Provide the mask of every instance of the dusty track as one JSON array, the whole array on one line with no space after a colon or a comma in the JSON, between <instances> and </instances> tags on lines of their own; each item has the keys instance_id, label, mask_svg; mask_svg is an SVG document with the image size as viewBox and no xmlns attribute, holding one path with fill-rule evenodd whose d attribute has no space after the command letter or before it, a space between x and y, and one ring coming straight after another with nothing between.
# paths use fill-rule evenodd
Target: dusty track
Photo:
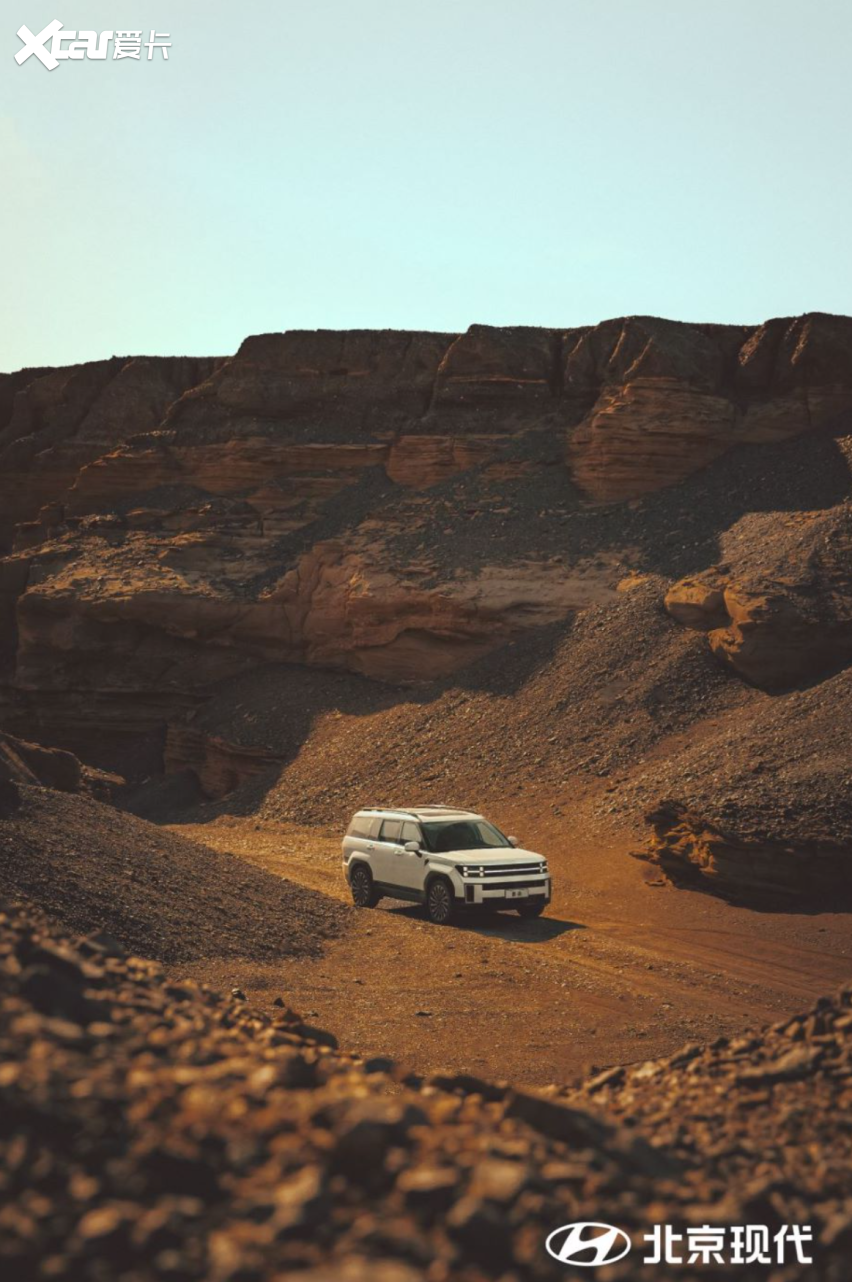
<instances>
[{"instance_id":1,"label":"dusty track","mask_svg":"<svg viewBox=\"0 0 852 1282\"><path fill-rule=\"evenodd\" d=\"M430 926L415 908L386 901L375 911L358 913L351 931L329 943L320 960L289 958L278 963L199 961L179 971L225 988L239 984L256 1004L268 1004L278 995L338 1033L348 1046L364 1053L387 1053L421 1071L450 1068L531 1085L570 1081L589 1069L669 1054L685 1041L705 1042L793 1014L806 1002L852 978L852 939L849 914L775 914L734 907L710 896L653 883L651 870L627 857L628 839L605 844L565 832L564 822L526 806L489 809L530 847L548 853L555 875L555 897L544 919L527 923L508 913L446 929ZM180 827L180 832L308 887L348 899L339 863L338 831L220 819L213 823Z\"/></svg>"}]
</instances>

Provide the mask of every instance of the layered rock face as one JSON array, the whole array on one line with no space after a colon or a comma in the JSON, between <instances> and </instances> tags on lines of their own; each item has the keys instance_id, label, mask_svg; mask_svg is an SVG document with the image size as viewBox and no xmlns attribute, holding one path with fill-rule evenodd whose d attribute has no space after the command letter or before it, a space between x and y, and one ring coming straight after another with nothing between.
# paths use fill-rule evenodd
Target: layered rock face
<instances>
[{"instance_id":1,"label":"layered rock face","mask_svg":"<svg viewBox=\"0 0 852 1282\"><path fill-rule=\"evenodd\" d=\"M612 600L626 568L641 559L612 536L563 538L568 521L577 532L600 501L631 499L672 484L740 443L776 441L829 424L852 407L852 320L817 315L750 329L631 318L575 330L473 327L462 335L363 331L272 334L248 338L231 360L118 358L62 370L21 372L0 385L0 497L8 555L0 563L0 718L11 730L113 764L137 774L193 762L217 796L273 759L262 742L237 752L227 741L195 740L184 721L215 684L265 662L343 669L397 685L445 679L508 641ZM747 665L741 584L738 611L718 618L734 663ZM728 584L722 594L733 609L735 588Z\"/></svg>"},{"instance_id":2,"label":"layered rock face","mask_svg":"<svg viewBox=\"0 0 852 1282\"><path fill-rule=\"evenodd\" d=\"M206 379L221 362L211 359L165 358L112 359L54 370L30 370L6 377L0 393L0 549L9 544L17 524L35 519L44 506L56 502L61 506L81 467L126 439L157 425L169 407L189 388Z\"/></svg>"},{"instance_id":3,"label":"layered rock face","mask_svg":"<svg viewBox=\"0 0 852 1282\"><path fill-rule=\"evenodd\" d=\"M250 337L231 361L153 358L113 359L64 369L24 371L4 378L0 391L4 534L73 488L71 512L97 511L100 504L162 484L195 484L213 494L234 493L275 479L381 464L399 484L427 486L492 455L498 442L547 422L557 455L564 445L568 471L579 488L595 499L628 499L683 478L736 444L775 441L825 425L852 409L852 320L817 314L790 321L777 319L758 327L691 325L639 317L568 331L474 326L463 335L384 331L298 332ZM162 425L168 430L146 440L143 434Z\"/></svg>"},{"instance_id":4,"label":"layered rock face","mask_svg":"<svg viewBox=\"0 0 852 1282\"><path fill-rule=\"evenodd\" d=\"M776 442L829 424L852 409L852 368L849 363L852 320L816 315L792 321L773 320L756 329L720 326L688 326L644 318L605 324L581 336L564 361L564 387L567 394L595 394L594 403L568 437L568 458L574 480L587 494L602 500L628 499L677 481L739 444Z\"/></svg>"}]
</instances>

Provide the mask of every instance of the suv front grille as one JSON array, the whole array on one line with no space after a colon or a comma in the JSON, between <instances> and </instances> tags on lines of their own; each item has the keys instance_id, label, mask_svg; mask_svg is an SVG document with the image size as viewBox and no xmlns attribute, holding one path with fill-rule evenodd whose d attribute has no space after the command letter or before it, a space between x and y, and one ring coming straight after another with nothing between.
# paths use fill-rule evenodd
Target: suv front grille
<instances>
[{"instance_id":1,"label":"suv front grille","mask_svg":"<svg viewBox=\"0 0 852 1282\"><path fill-rule=\"evenodd\" d=\"M467 865L469 875L484 879L502 878L519 876L544 875L547 868L540 863L534 863L510 865L477 865L472 862Z\"/></svg>"}]
</instances>

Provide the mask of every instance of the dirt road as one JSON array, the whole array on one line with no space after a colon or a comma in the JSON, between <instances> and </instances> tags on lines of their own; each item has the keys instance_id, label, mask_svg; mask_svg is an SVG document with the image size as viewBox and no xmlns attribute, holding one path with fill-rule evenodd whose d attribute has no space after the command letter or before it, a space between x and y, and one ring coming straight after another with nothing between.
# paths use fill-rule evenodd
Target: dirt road
<instances>
[{"instance_id":1,"label":"dirt road","mask_svg":"<svg viewBox=\"0 0 852 1282\"><path fill-rule=\"evenodd\" d=\"M386 1054L421 1072L448 1069L533 1085L569 1082L592 1069L664 1055L687 1041L705 1042L790 1015L852 977L850 914L764 913L729 905L708 895L660 884L652 870L628 857L629 836L604 846L581 831L566 834L565 821L526 805L490 811L529 848L547 853L554 873L554 899L544 918L527 922L508 912L446 929L429 925L415 907L385 901L374 911L353 911L351 927L316 960L289 958L278 963L198 961L180 971L221 988L241 987L252 1001L264 1006L279 996L363 1054ZM214 823L180 827L179 832L337 898L349 900L340 865L340 834L338 830L257 824L250 820L219 820Z\"/></svg>"}]
</instances>

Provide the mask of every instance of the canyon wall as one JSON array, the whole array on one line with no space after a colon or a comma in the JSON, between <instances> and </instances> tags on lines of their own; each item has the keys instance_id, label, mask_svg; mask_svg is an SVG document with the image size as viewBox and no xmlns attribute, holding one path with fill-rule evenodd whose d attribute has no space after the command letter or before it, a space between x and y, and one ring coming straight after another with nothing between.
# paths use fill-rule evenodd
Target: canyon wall
<instances>
[{"instance_id":1,"label":"canyon wall","mask_svg":"<svg viewBox=\"0 0 852 1282\"><path fill-rule=\"evenodd\" d=\"M235 754L227 743L195 743L184 721L214 684L259 663L284 662L343 669L397 685L446 679L507 641L613 599L629 563L619 547L565 542L562 531L602 503L635 502L698 471L736 446L776 442L834 424L852 409L852 320L815 314L754 327L691 325L637 317L571 330L474 326L464 334L319 331L248 337L233 358L113 358L65 369L23 371L0 380L0 721L10 729L111 763L118 747L132 772L202 761L214 793L269 760L264 743ZM712 647L753 680L754 592L722 576L673 589L667 607L708 628ZM846 645L846 605L840 603L827 662Z\"/></svg>"}]
</instances>

